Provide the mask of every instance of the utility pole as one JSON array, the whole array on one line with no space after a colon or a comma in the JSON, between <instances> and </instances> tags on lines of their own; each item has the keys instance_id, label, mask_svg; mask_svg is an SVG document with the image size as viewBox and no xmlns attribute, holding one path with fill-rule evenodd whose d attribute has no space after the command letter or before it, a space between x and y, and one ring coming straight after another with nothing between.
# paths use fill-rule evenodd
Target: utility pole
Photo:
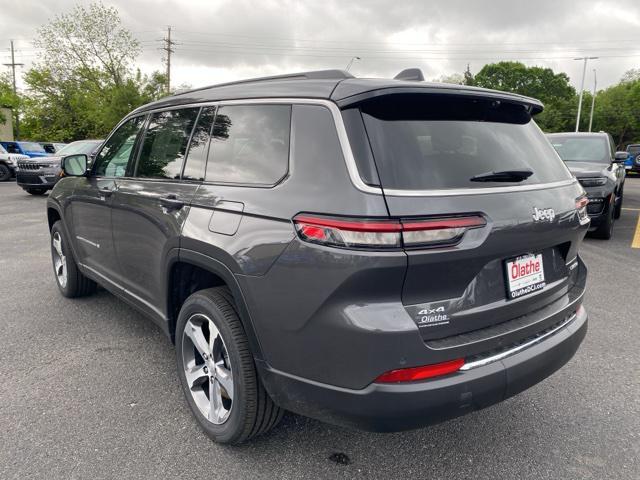
<instances>
[{"instance_id":1,"label":"utility pole","mask_svg":"<svg viewBox=\"0 0 640 480\"><path fill-rule=\"evenodd\" d=\"M575 132L579 132L579 125L581 113L582 104L583 96L584 84L586 72L587 62L590 59L597 59L598 57L586 57L582 57L574 58L574 60L583 60L584 64L583 65L583 70L580 90L579 99L578 109L576 121L576 125Z\"/></svg>"},{"instance_id":2,"label":"utility pole","mask_svg":"<svg viewBox=\"0 0 640 480\"><path fill-rule=\"evenodd\" d=\"M6 63L3 65L11 67L12 71L12 80L13 92L17 97L16 76L16 66L23 66L24 64L15 62L14 43L12 39L10 42L11 58L11 63ZM16 129L16 140L19 140L19 117L17 109L15 113Z\"/></svg>"},{"instance_id":3,"label":"utility pole","mask_svg":"<svg viewBox=\"0 0 640 480\"><path fill-rule=\"evenodd\" d=\"M177 43L171 40L171 26L167 26L167 36L162 40L165 42L165 46L161 48L166 52L166 76L167 78L166 89L168 95L170 93L171 77L171 54L175 52L172 47Z\"/></svg>"},{"instance_id":4,"label":"utility pole","mask_svg":"<svg viewBox=\"0 0 640 480\"><path fill-rule=\"evenodd\" d=\"M593 69L594 77L594 84L592 98L590 117L589 124L589 132L593 131L592 130L592 125L594 110L595 101L597 84L596 69Z\"/></svg>"}]
</instances>

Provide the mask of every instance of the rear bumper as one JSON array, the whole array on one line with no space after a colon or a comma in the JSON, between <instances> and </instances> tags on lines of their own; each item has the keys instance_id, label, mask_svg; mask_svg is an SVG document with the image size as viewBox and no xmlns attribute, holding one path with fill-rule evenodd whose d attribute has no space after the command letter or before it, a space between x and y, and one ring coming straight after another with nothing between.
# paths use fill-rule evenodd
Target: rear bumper
<instances>
[{"instance_id":1,"label":"rear bumper","mask_svg":"<svg viewBox=\"0 0 640 480\"><path fill-rule=\"evenodd\" d=\"M271 369L262 361L257 362L264 385L276 403L291 411L330 423L372 431L401 431L437 423L495 404L536 384L556 371L571 359L586 335L587 329L587 313L580 307L572 320L541 341L502 359L465 371L461 371L445 377L406 384L372 384L361 390L346 389L308 380Z\"/></svg>"}]
</instances>

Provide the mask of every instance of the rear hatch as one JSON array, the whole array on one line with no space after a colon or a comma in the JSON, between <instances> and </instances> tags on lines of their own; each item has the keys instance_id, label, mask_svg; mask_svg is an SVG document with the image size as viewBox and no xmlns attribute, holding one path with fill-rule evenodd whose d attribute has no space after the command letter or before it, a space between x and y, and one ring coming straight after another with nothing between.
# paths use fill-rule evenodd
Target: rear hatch
<instances>
[{"instance_id":1,"label":"rear hatch","mask_svg":"<svg viewBox=\"0 0 640 480\"><path fill-rule=\"evenodd\" d=\"M439 220L446 230L412 246L405 240L404 248L409 260L402 295L403 304L418 326L425 341L459 335L527 315L565 297L572 286L571 270L575 268L577 250L585 232L585 216L578 213L577 203L584 193L532 119L528 105L489 98L428 94L387 94L367 100L357 105L371 149L375 170L369 183L378 183L383 189L390 216L408 224L415 220ZM353 108L345 117L354 116ZM449 229L462 224L458 231Z\"/></svg>"}]
</instances>

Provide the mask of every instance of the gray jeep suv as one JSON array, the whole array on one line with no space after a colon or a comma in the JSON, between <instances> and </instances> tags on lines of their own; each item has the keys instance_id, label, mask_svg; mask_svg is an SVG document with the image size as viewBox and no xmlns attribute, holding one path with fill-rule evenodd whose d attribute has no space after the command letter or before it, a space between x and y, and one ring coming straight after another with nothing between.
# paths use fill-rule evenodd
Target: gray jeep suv
<instances>
[{"instance_id":1,"label":"gray jeep suv","mask_svg":"<svg viewBox=\"0 0 640 480\"><path fill-rule=\"evenodd\" d=\"M502 401L549 376L573 356L587 332L587 316L582 304L587 272L577 252L589 225L585 193L531 118L543 108L538 101L521 96L475 88L403 80L359 79L341 71L323 71L245 81L188 91L144 106L129 114L106 140L89 170L83 154L63 158L64 178L56 184L47 202L55 278L63 296L89 295L99 284L149 315L176 345L177 369L188 404L203 430L218 442L240 443L275 426L285 409L332 423L377 431L395 431L428 425Z\"/></svg>"}]
</instances>

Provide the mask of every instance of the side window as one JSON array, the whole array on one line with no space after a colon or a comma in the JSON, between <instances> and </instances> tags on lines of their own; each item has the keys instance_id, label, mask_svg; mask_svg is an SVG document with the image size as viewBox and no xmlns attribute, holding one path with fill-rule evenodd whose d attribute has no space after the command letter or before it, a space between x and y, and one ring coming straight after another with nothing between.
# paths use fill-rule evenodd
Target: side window
<instances>
[{"instance_id":1,"label":"side window","mask_svg":"<svg viewBox=\"0 0 640 480\"><path fill-rule=\"evenodd\" d=\"M180 177L189 139L199 111L199 107L164 111L152 114L145 133L141 151L134 176L138 177L168 179L179 179Z\"/></svg>"},{"instance_id":2,"label":"side window","mask_svg":"<svg viewBox=\"0 0 640 480\"><path fill-rule=\"evenodd\" d=\"M182 178L184 179L202 181L204 178L211 131L215 115L216 107L203 107L194 130L190 143Z\"/></svg>"},{"instance_id":3,"label":"side window","mask_svg":"<svg viewBox=\"0 0 640 480\"><path fill-rule=\"evenodd\" d=\"M291 109L289 105L241 105L219 107L215 119L206 170L206 180L219 183L232 183L266 185L274 185L288 172Z\"/></svg>"},{"instance_id":4,"label":"side window","mask_svg":"<svg viewBox=\"0 0 640 480\"><path fill-rule=\"evenodd\" d=\"M21 153L19 148L16 144L12 143L8 143L7 145L6 143L6 149L8 153L18 154Z\"/></svg>"},{"instance_id":5,"label":"side window","mask_svg":"<svg viewBox=\"0 0 640 480\"><path fill-rule=\"evenodd\" d=\"M119 177L126 175L127 167L135 143L136 137L141 127L144 120L144 116L139 116L130 119L121 125L118 129L105 143L95 160L96 166L94 173L96 176Z\"/></svg>"}]
</instances>

